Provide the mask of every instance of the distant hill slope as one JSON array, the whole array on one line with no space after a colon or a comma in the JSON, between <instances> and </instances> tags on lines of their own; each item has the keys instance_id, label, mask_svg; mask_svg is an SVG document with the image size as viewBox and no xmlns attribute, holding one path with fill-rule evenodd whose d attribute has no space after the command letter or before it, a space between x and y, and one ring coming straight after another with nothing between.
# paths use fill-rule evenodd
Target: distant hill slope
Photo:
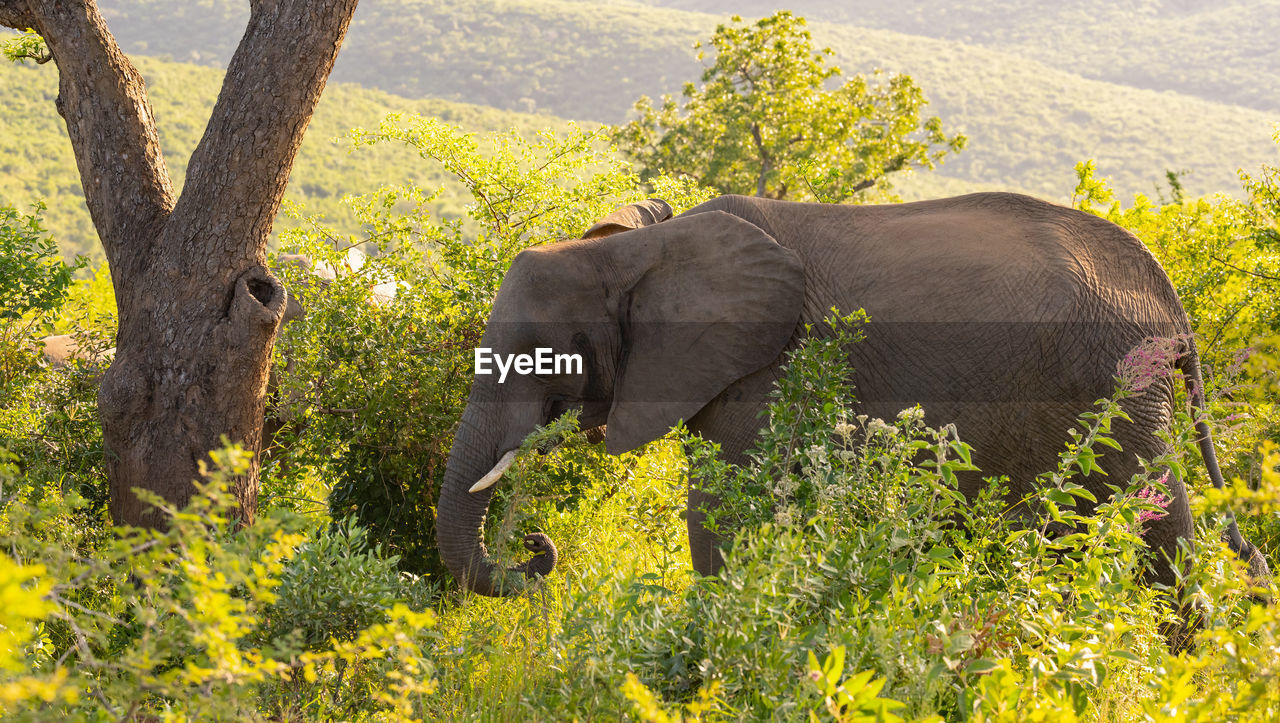
<instances>
[{"instance_id":1,"label":"distant hill slope","mask_svg":"<svg viewBox=\"0 0 1280 723\"><path fill-rule=\"evenodd\" d=\"M808 18L965 42L1024 56L1081 76L1145 89L1170 90L1215 101L1269 111L1280 110L1280 0L1006 0L1002 2L959 0L926 3L895 0L790 0L785 4L774 0L632 0L642 4L718 14L765 15L782 6Z\"/></svg>"},{"instance_id":2,"label":"distant hill slope","mask_svg":"<svg viewBox=\"0 0 1280 723\"><path fill-rule=\"evenodd\" d=\"M564 126L563 120L436 100L408 100L350 84L331 84L324 94L293 169L286 199L303 202L309 214L323 213L345 231L355 231L356 221L339 202L342 195L368 192L382 185L413 180L434 186L443 181L444 174L406 149L385 146L348 153L346 143L334 141L355 126L375 126L390 111L414 112L443 119L473 131L516 129L526 134L549 126ZM85 203L63 120L55 112L56 72L53 66L32 67L0 62L0 202L26 209L39 199L48 205L44 220L66 254L85 253L97 258L101 252ZM170 174L179 188L191 153L202 134L222 80L221 70L134 56L134 60L146 78ZM450 187L436 205L439 212L456 217L462 214L464 199L458 189ZM277 230L291 223L282 218Z\"/></svg>"},{"instance_id":3,"label":"distant hill slope","mask_svg":"<svg viewBox=\"0 0 1280 723\"><path fill-rule=\"evenodd\" d=\"M430 172L414 155L389 149L352 155L331 140L353 125L372 125L389 109L441 114L476 130L517 126L525 130L564 122L553 116L612 122L624 119L637 95L674 92L701 72L692 49L723 17L603 0L364 0L296 167L288 196L353 228L354 221L341 215L338 197L413 177L430 182ZM969 147L934 174L917 174L899 185L909 199L982 189L1014 189L1062 200L1071 192L1074 162L1094 157L1122 194L1153 191L1166 170L1189 171L1185 183L1190 193L1238 190L1235 170L1277 160L1270 129L1278 114L1086 79L1019 56L957 42L835 24L812 23L817 42L835 47L839 64L849 73L878 67L912 74L933 103L928 110L970 137ZM0 200L22 206L39 197L49 202L48 222L68 248L97 250L62 124L53 108L55 69L18 67L0 62ZM166 0L100 0L112 29L131 53L160 55L217 66L229 57L242 32L248 6L238 0L173 3ZM167 159L178 180L204 124L221 79L218 71L140 58L151 87ZM535 110L552 115L532 116L435 101L413 101L339 82L344 80L408 96L463 100L512 111ZM867 18L888 17L890 4L875 0ZM440 207L458 213L461 197L447 194ZM1079 8L1084 0L1064 0L1066 8Z\"/></svg>"},{"instance_id":4,"label":"distant hill slope","mask_svg":"<svg viewBox=\"0 0 1280 723\"><path fill-rule=\"evenodd\" d=\"M1112 177L1117 189L1126 195L1141 191L1151 195L1168 170L1183 172L1186 190L1194 194L1239 191L1237 168L1256 170L1261 163L1277 161L1277 146L1270 140L1279 114L1211 102L1199 98L1087 80L1017 56L953 42L847 26L817 24L814 38L837 49L837 61L845 68L876 67L912 75L931 101L931 110L970 136L968 148L941 167L944 176L987 182L1000 182L1052 197L1068 195L1074 185L1073 165L1082 159L1096 159L1100 174Z\"/></svg>"},{"instance_id":5,"label":"distant hill slope","mask_svg":"<svg viewBox=\"0 0 1280 723\"><path fill-rule=\"evenodd\" d=\"M990 187L1021 189L1060 199L1071 191L1073 163L1092 156L1122 193L1151 192L1167 170L1185 171L1188 192L1237 191L1236 169L1276 159L1271 126L1280 114L1087 79L1017 55L951 41L836 24L812 23L817 42L833 46L846 73L878 67L912 74L932 102L929 110L970 137L970 147L941 168L951 188ZM637 95L674 92L701 72L691 47L724 17L656 8L633 3L566 0L365 0L359 10L333 77L416 97L431 96L610 123L624 119ZM248 8L231 0L179 3L156 0L102 0L113 29L129 49L212 63L224 62L239 37ZM1044 4L1018 0L1004 24L1016 29L1022 22L1041 29L1024 31L1026 42L1062 25L1062 35L1092 26L1088 11L1113 20L1143 16L1113 10L1101 0L1065 0L1040 13ZM954 34L992 28L978 39L995 37L998 13L974 1L951 2L946 22L934 23ZM867 2L866 21L915 20L924 32L936 17L917 10L919 3ZM843 3L804 0L791 6L835 17ZM773 3L687 0L690 6L766 8ZM1135 21L1116 26L1135 38L1149 26ZM916 196L940 185L926 178L924 191L908 185ZM1094 44L1124 46L1104 33ZM1154 15L1150 27L1166 27ZM1258 0L1262 8L1280 0ZM1271 46L1259 49L1264 60Z\"/></svg>"},{"instance_id":6,"label":"distant hill slope","mask_svg":"<svg viewBox=\"0 0 1280 723\"><path fill-rule=\"evenodd\" d=\"M442 98L529 112L538 111L575 119L614 122L622 119L638 96L675 90L698 73L691 45L715 26L713 17L652 8L542 0L365 0L359 5L331 78L411 97ZM166 0L100 0L100 5L113 33L127 52L168 57L176 61L224 67L241 37L248 15L248 4L237 0L205 0L199 3L177 3Z\"/></svg>"}]
</instances>

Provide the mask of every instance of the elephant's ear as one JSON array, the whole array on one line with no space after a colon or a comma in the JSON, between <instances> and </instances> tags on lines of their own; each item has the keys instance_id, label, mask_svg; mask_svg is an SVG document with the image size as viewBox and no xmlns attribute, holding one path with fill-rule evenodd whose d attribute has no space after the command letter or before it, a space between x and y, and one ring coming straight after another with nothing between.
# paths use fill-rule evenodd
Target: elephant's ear
<instances>
[{"instance_id":1,"label":"elephant's ear","mask_svg":"<svg viewBox=\"0 0 1280 723\"><path fill-rule=\"evenodd\" d=\"M604 242L615 267L632 279L618 309L623 346L607 426L606 449L613 454L629 451L666 433L677 421L688 420L733 382L775 361L793 334L800 317L805 287L801 260L758 227L726 212L714 211L681 217L658 225L618 234Z\"/></svg>"},{"instance_id":2,"label":"elephant's ear","mask_svg":"<svg viewBox=\"0 0 1280 723\"><path fill-rule=\"evenodd\" d=\"M627 205L609 214L593 225L581 237L587 239L598 238L659 223L671 218L673 211L668 203L660 199L648 199L644 201Z\"/></svg>"}]
</instances>

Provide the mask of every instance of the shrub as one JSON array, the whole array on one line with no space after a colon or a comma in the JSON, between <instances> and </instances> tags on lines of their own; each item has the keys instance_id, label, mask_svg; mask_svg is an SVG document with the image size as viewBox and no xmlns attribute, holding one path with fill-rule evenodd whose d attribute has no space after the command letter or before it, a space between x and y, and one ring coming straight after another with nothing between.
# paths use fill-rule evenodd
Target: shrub
<instances>
[{"instance_id":1,"label":"shrub","mask_svg":"<svg viewBox=\"0 0 1280 723\"><path fill-rule=\"evenodd\" d=\"M10 206L0 206L0 403L6 403L16 393L33 366L35 357L30 342L43 334L65 302L72 275L84 263L82 259L74 265L66 265L58 255L57 246L40 225L40 214L45 208L38 204L31 215L20 214Z\"/></svg>"},{"instance_id":2,"label":"shrub","mask_svg":"<svg viewBox=\"0 0 1280 723\"><path fill-rule=\"evenodd\" d=\"M320 649L332 640L348 642L373 624L387 622L387 612L397 601L412 600L416 609L424 609L431 598L430 591L418 585L416 577L397 571L397 557L382 555L380 546L370 547L367 531L349 519L344 526L326 526L301 545L283 568L274 601L265 609L262 630L264 638L280 645L293 635L306 650Z\"/></svg>"},{"instance_id":3,"label":"shrub","mask_svg":"<svg viewBox=\"0 0 1280 723\"><path fill-rule=\"evenodd\" d=\"M70 492L91 502L78 513L79 524L98 525L106 506L106 484L101 462L101 431L96 414L96 374L78 361L62 369L52 369L42 361L40 341L49 332L76 292L72 274L84 265L83 259L68 265L59 258L56 245L40 226L41 205L29 216L0 205L0 449L13 453L20 467L8 493L22 495L28 504L39 505L48 489L55 498ZM85 347L102 346L87 336L80 339Z\"/></svg>"},{"instance_id":4,"label":"shrub","mask_svg":"<svg viewBox=\"0 0 1280 723\"><path fill-rule=\"evenodd\" d=\"M1173 661L1165 633L1178 625L1178 612L1196 601L1205 628L1246 646L1238 631L1247 618L1276 631L1280 618L1251 603L1237 565L1218 541L1223 501L1198 506L1203 520L1191 573L1178 591L1160 592L1140 582L1149 554L1141 538L1144 520L1159 513L1158 479L1114 480L1116 493L1087 516L1074 511L1076 499L1090 496L1077 482L1104 448L1116 446L1108 431L1127 389L1081 416L1077 432L1029 505L1044 516L1008 520L1003 485L996 479L972 502L956 489L955 472L968 468L969 451L950 428L925 428L920 410L906 409L893 421L854 417L832 401L848 371L840 368L854 333L846 320L816 334L790 356L750 466L739 468L719 462L706 442L688 439L692 471L723 500L713 517L723 533L734 532L720 579L698 581L682 593L654 583L654 577L595 570L565 600L561 650L574 677L559 684L553 698L596 711L623 704L599 691L612 687L649 720L676 715L665 701L716 700L717 710L744 717L793 719L809 712L853 715L860 705L887 714L915 719L1025 716L1057 721L1099 715L1105 706L1118 716L1187 694L1154 682ZM1198 704L1215 711L1252 710L1265 696L1256 687L1227 706L1199 690ZM1184 415L1176 443L1180 450L1194 450L1195 433ZM840 670L850 670L847 709L836 703ZM1251 654L1266 658L1267 636L1248 643ZM1222 654L1206 649L1203 661ZM1152 461L1153 469L1176 459Z\"/></svg>"},{"instance_id":5,"label":"shrub","mask_svg":"<svg viewBox=\"0 0 1280 723\"><path fill-rule=\"evenodd\" d=\"M15 720L118 718L348 718L385 713L402 718L417 716L433 686L429 651L434 615L413 610L406 602L407 586L395 587L391 564L364 553L358 528L308 538L307 521L287 511L268 511L249 528L235 529L235 499L227 492L229 478L244 472L248 455L237 447L214 452L208 479L186 509L168 509L169 528L166 532L118 528L103 536L72 528L63 540L36 533L71 515L80 503L72 496L29 508L20 497L6 496L0 536L0 594L5 596L3 625L11 636L0 664L0 707ZM290 620L304 629L305 651L281 636L284 612L310 617ZM380 582L382 588L367 591L326 589L330 580ZM322 618L309 603L323 598L347 614ZM304 571L308 565L323 565L339 572L332 579L318 579L320 570Z\"/></svg>"}]
</instances>

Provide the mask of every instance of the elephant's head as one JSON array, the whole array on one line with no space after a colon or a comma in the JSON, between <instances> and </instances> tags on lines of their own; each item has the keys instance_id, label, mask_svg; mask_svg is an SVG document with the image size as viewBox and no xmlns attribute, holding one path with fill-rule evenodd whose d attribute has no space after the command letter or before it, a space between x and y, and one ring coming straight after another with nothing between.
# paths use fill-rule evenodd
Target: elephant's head
<instances>
[{"instance_id":1,"label":"elephant's head","mask_svg":"<svg viewBox=\"0 0 1280 723\"><path fill-rule=\"evenodd\" d=\"M718 210L663 221L671 212L664 202L650 202L613 213L581 238L526 250L515 259L499 290L476 359L486 361L490 374L477 374L451 450L437 508L437 536L443 561L466 588L491 596L519 591L525 575L548 571L531 563L507 570L498 569L486 551L482 531L494 483L514 461L517 448L536 425L545 424L570 409L578 409L583 429L607 423L606 449L617 455L661 436L676 422L689 419L733 382L775 361L795 330L805 295L800 260L758 227ZM541 371L510 362L502 379L499 361L526 355L535 363L540 349L548 363ZM554 367L560 355L576 355L582 365Z\"/></svg>"}]
</instances>

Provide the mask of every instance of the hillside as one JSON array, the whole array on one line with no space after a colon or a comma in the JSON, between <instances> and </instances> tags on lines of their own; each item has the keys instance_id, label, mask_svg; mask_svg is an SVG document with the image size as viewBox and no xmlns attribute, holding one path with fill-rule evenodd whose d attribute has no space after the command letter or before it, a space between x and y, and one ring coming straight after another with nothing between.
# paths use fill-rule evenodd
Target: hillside
<instances>
[{"instance_id":1,"label":"hillside","mask_svg":"<svg viewBox=\"0 0 1280 723\"><path fill-rule=\"evenodd\" d=\"M1174 93L1145 90L1085 79L1016 56L954 42L846 26L819 24L813 28L816 41L837 48L836 61L844 68L879 67L891 72L908 72L925 91L934 112L969 136L968 148L941 167L941 175L975 181L999 182L1053 198L1063 198L1074 185L1074 163L1093 157L1101 174L1111 176L1121 194L1153 193L1167 170L1183 172L1186 189L1194 194L1238 191L1237 168L1256 169L1261 163L1276 160L1276 147L1271 138L1274 120L1280 120L1280 113L1267 113Z\"/></svg>"},{"instance_id":2,"label":"hillside","mask_svg":"<svg viewBox=\"0 0 1280 723\"><path fill-rule=\"evenodd\" d=\"M907 3L890 0L864 0L855 4L837 0L792 0L784 6L807 18L959 41L1024 56L1081 76L1145 89L1170 90L1214 101L1269 111L1280 111L1280 47L1274 40L1280 33L1280 0L1219 0L1212 2L1189 0L1068 0L1048 4L1040 0L1014 0L998 3L958 0L941 3ZM770 13L780 5L774 0L632 0L641 4L720 14L760 15Z\"/></svg>"},{"instance_id":3,"label":"hillside","mask_svg":"<svg viewBox=\"0 0 1280 723\"><path fill-rule=\"evenodd\" d=\"M332 142L352 126L373 124L389 109L442 115L475 131L518 126L525 130L561 123L555 116L613 123L625 118L636 96L674 92L700 72L691 46L723 17L632 4L565 0L365 0L359 12L297 164L288 197L353 228L338 202L342 195L413 177L428 181L435 177L415 155L386 149L349 155L344 144ZM1184 181L1190 193L1237 192L1236 168L1252 169L1277 157L1270 131L1279 114L1214 102L1184 94L1139 89L1084 78L1017 55L950 40L815 21L815 40L836 49L838 63L849 73L879 69L912 74L948 127L968 134L969 147L932 174L918 174L897 184L905 197L918 198L985 189L1014 189L1063 200L1074 186L1073 165L1092 157L1123 195L1154 192L1167 170L1187 171ZM96 246L62 125L53 108L54 69L0 65L0 141L0 198L21 207L41 197L49 204L48 221L67 249L83 250ZM230 0L185 4L146 0L103 0L111 27L129 52L220 66L240 36L247 8ZM215 96L220 76L216 69L139 58L149 81L168 163L179 180ZM948 28L978 27L981 14L961 3L952 11L970 19ZM836 4L811 2L811 11L835 17ZM447 212L459 212L457 197L446 193L439 205ZM867 23L900 17L883 9L867 14ZM463 100L509 112L456 104Z\"/></svg>"},{"instance_id":4,"label":"hillside","mask_svg":"<svg viewBox=\"0 0 1280 723\"><path fill-rule=\"evenodd\" d=\"M838 61L850 74L880 67L913 75L932 102L930 110L970 137L969 149L942 167L940 178L908 186L909 195L926 195L939 189L1016 188L1060 199L1070 192L1074 163L1093 156L1121 193L1152 192L1167 170L1187 171L1186 188L1194 194L1238 190L1237 167L1253 168L1276 157L1270 137L1276 114L1174 93L1139 89L1084 78L1017 55L949 40L834 24L812 23L817 41L835 47ZM691 46L723 17L624 3L556 0L368 0L361 5L333 77L414 97L437 97L601 122L622 121L637 96L674 92L701 72ZM183 5L150 0L108 0L112 27L129 49L216 64L229 57L247 10L228 0ZM1038 26L1042 32L1077 15L1084 6L1070 3ZM1028 21L1035 15L1024 2L1013 15ZM832 13L837 4L812 2L807 7ZM981 26L979 10L970 9L968 27ZM868 18L889 18L889 9Z\"/></svg>"},{"instance_id":5,"label":"hillside","mask_svg":"<svg viewBox=\"0 0 1280 723\"><path fill-rule=\"evenodd\" d=\"M325 214L340 230L355 231L356 221L339 201L344 194L365 193L385 184L415 180L423 184L440 185L445 175L409 151L388 146L348 153L346 142L339 139L353 126L375 126L390 110L435 116L473 131L516 129L524 133L564 124L562 120L440 100L410 100L349 84L330 84L322 99L295 164L286 200L305 203L307 214ZM66 254L85 253L96 258L101 254L85 203L64 123L55 111L56 73L52 65L33 67L1 62L0 67L0 200L24 210L41 198L46 204L45 221ZM161 144L175 185L180 187L190 153L200 138L221 83L221 70L134 56L134 60L146 78L159 129ZM439 212L456 217L462 214L462 196L457 188L448 188L436 204ZM292 223L282 215L276 231Z\"/></svg>"},{"instance_id":6,"label":"hillside","mask_svg":"<svg viewBox=\"0 0 1280 723\"><path fill-rule=\"evenodd\" d=\"M607 122L621 121L638 96L675 90L698 73L691 45L715 26L713 17L652 8L542 0L366 0L360 4L332 75L334 81L352 82L409 97L435 97L528 112L540 111L564 117ZM234 0L209 0L199 3L173 3L166 0L103 0L100 4L114 34L127 52L166 57L176 61L224 67L240 38L248 15L248 5Z\"/></svg>"}]
</instances>

